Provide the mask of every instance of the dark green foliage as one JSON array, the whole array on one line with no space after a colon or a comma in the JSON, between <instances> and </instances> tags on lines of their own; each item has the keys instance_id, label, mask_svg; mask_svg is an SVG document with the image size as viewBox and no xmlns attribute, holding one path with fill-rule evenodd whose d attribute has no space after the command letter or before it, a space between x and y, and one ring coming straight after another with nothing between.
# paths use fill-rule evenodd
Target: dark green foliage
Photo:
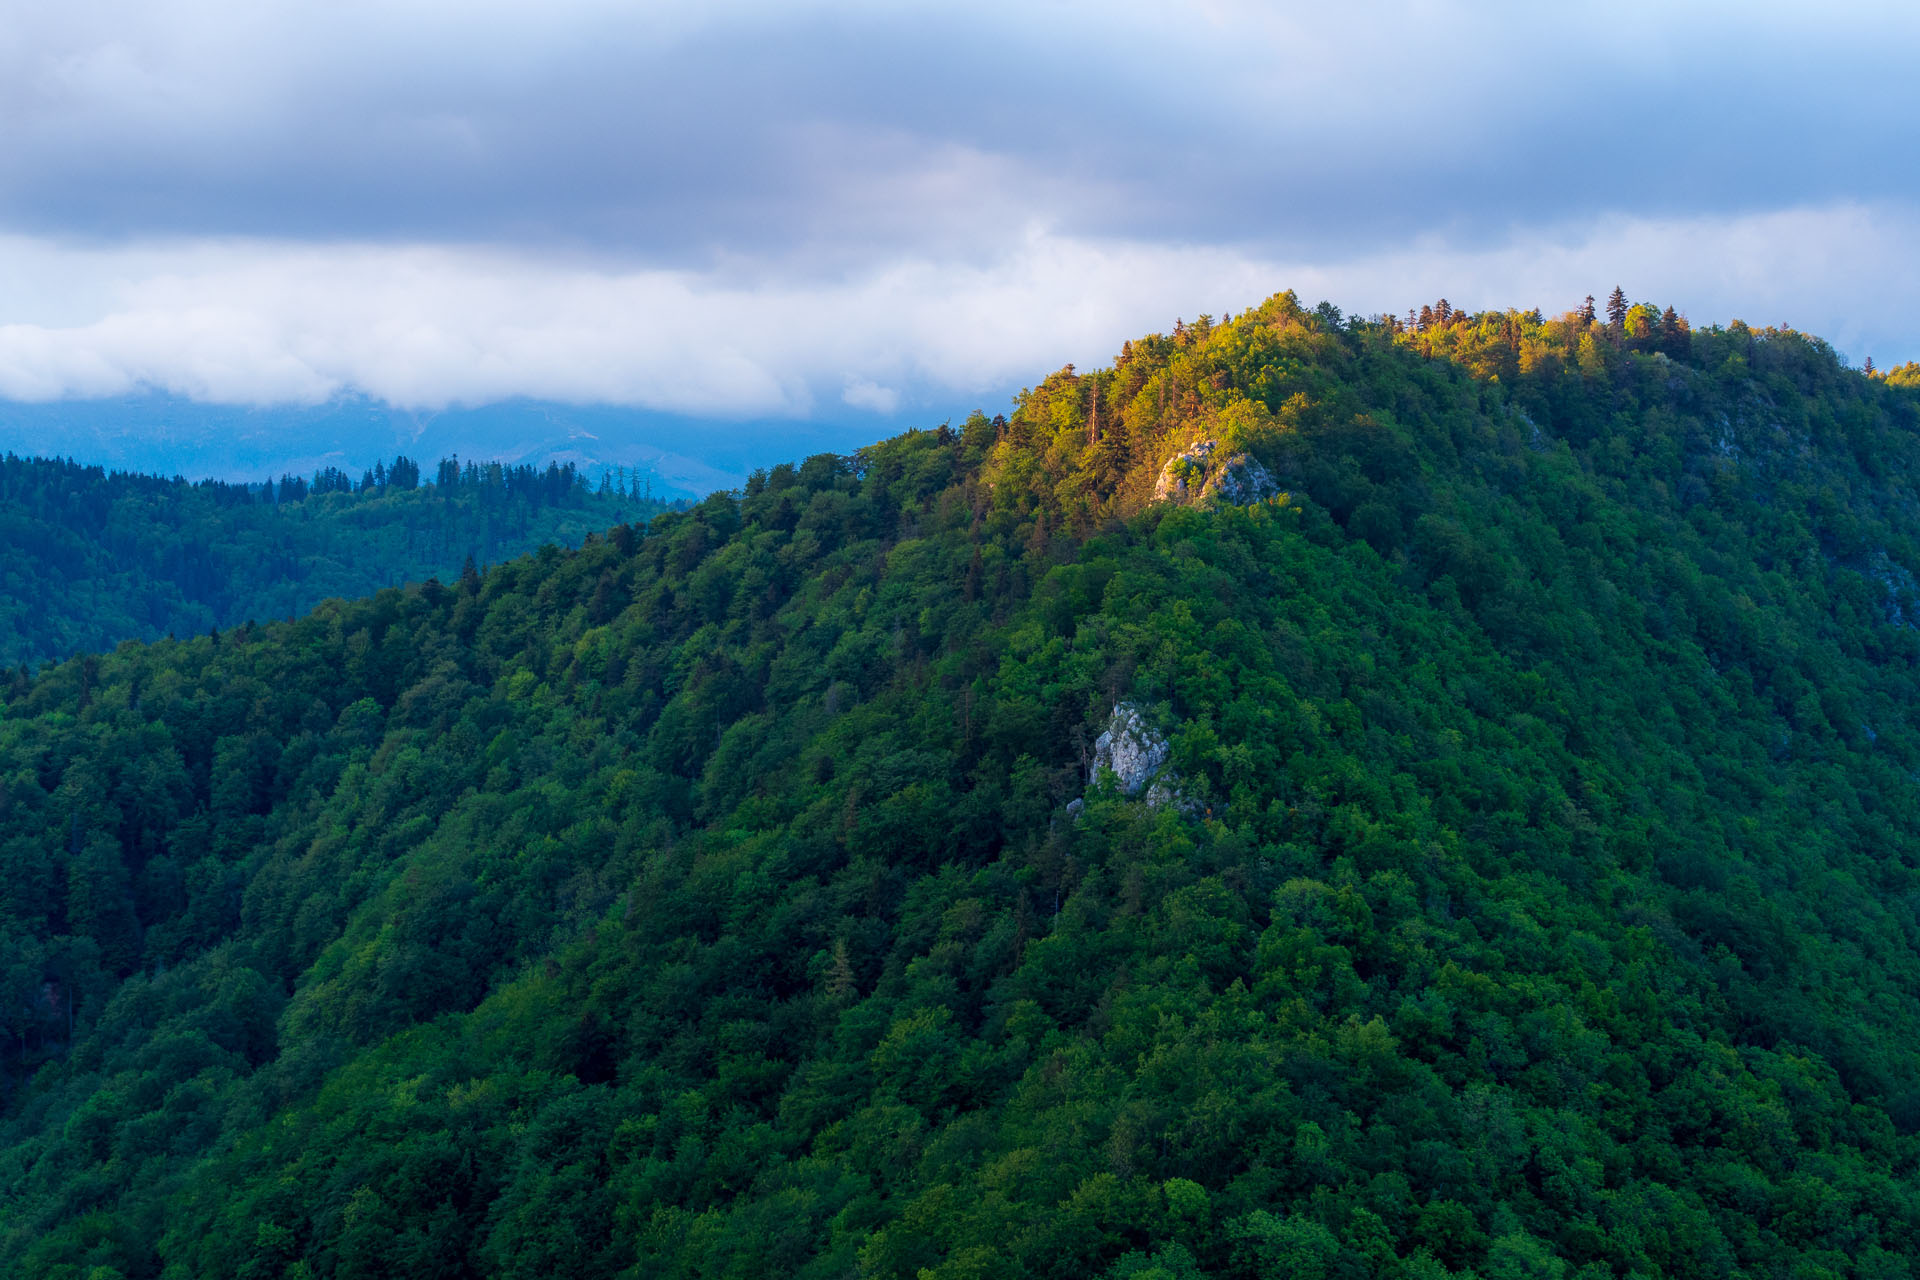
<instances>
[{"instance_id":1,"label":"dark green foliage","mask_svg":"<svg viewBox=\"0 0 1920 1280\"><path fill-rule=\"evenodd\" d=\"M1287 294L1237 318L1134 341L1113 369L1050 377L1014 413L757 474L744 490L587 544L213 639L132 646L11 683L4 702L0 1264L39 1276L1321 1277L1905 1276L1920 1244L1920 746L1912 392L1846 371L1822 345L1790 332L1696 329L1683 352L1601 341L1586 317L1452 313L1420 333L1302 310ZM1257 452L1293 495L1241 510L1147 506L1160 463L1203 431ZM1116 697L1141 704L1169 735L1187 809L1083 785L1091 745Z\"/></svg>"},{"instance_id":2,"label":"dark green foliage","mask_svg":"<svg viewBox=\"0 0 1920 1280\"><path fill-rule=\"evenodd\" d=\"M663 509L660 504L589 489L571 467L442 462L442 486L421 491L419 466L404 456L378 466L357 484L337 468L252 486L139 476L59 460L6 456L0 468L0 667L112 648L122 640L192 635L305 613L324 598L363 596L388 585L457 573L464 558L494 563L549 541L576 546L587 533Z\"/></svg>"}]
</instances>

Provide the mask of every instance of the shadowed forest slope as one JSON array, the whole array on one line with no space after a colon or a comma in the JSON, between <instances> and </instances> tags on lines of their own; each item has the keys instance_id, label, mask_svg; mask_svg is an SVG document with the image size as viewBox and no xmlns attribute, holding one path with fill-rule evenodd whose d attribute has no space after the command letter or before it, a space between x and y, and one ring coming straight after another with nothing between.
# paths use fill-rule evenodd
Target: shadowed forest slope
<instances>
[{"instance_id":1,"label":"shadowed forest slope","mask_svg":"<svg viewBox=\"0 0 1920 1280\"><path fill-rule=\"evenodd\" d=\"M254 486L112 472L67 460L7 456L0 460L0 667L110 649L122 641L189 635L305 613L327 597L363 597L385 586L455 575L468 557L483 565L525 553L546 542L577 546L587 533L665 509L640 494L588 487L571 466L541 469L442 460L437 484L422 487L419 467L403 456L353 479L335 468Z\"/></svg>"},{"instance_id":2,"label":"shadowed forest slope","mask_svg":"<svg viewBox=\"0 0 1920 1280\"><path fill-rule=\"evenodd\" d=\"M1282 295L1241 316L1131 342L1110 369L1048 377L1014 411L757 474L742 492L491 569L212 638L134 646L12 679L0 719L0 1266L44 1276L1312 1277L1906 1276L1920 1248L1920 703L1915 391L1846 369L1821 342L1787 331L1699 329L1639 307L1608 320L1506 313L1355 322ZM1200 438L1253 454L1286 492L1245 507L1149 503L1166 459ZM1166 735L1183 803L1152 806L1086 774L1096 737L1123 700Z\"/></svg>"}]
</instances>

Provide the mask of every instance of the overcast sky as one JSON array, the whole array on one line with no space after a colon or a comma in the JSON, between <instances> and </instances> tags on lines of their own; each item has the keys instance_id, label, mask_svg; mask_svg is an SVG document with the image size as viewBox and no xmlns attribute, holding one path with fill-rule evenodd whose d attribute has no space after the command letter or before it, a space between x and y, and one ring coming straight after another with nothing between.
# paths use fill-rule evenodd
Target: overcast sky
<instances>
[{"instance_id":1,"label":"overcast sky","mask_svg":"<svg viewBox=\"0 0 1920 1280\"><path fill-rule=\"evenodd\" d=\"M226 403L310 402L354 391L421 408L521 395L727 417L889 415L1032 381L1064 362L1105 362L1127 337L1200 312L1236 311L1283 287L1366 314L1432 301L1562 310L1619 282L1634 299L1674 304L1698 322L1792 323L1884 365L1920 355L1920 78L1911 73L1920 22L1912 7L1485 3L1154 4L602 3L113 1L64 6L0 1L0 396L29 400L159 389Z\"/></svg>"}]
</instances>

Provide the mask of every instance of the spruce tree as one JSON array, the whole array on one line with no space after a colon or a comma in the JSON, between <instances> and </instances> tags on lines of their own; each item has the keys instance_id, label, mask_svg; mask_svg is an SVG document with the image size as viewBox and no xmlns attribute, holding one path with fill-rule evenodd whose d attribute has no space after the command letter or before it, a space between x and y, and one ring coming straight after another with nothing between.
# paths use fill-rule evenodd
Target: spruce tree
<instances>
[{"instance_id":1,"label":"spruce tree","mask_svg":"<svg viewBox=\"0 0 1920 1280\"><path fill-rule=\"evenodd\" d=\"M1590 327L1596 320L1595 300L1593 295L1587 295L1583 306L1579 313L1579 317L1583 324Z\"/></svg>"},{"instance_id":2,"label":"spruce tree","mask_svg":"<svg viewBox=\"0 0 1920 1280\"><path fill-rule=\"evenodd\" d=\"M1668 306L1661 315L1659 349L1673 359L1682 359L1690 353L1690 333L1686 324L1672 306Z\"/></svg>"},{"instance_id":3,"label":"spruce tree","mask_svg":"<svg viewBox=\"0 0 1920 1280\"><path fill-rule=\"evenodd\" d=\"M1617 284L1609 297L1607 305L1608 326L1618 334L1623 333L1628 310L1628 305L1623 290Z\"/></svg>"}]
</instances>

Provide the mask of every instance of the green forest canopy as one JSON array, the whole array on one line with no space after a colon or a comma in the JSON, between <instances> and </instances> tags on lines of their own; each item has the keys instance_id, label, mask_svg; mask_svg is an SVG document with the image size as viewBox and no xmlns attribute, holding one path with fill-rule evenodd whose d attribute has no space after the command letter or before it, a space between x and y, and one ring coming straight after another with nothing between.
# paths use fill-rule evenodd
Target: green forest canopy
<instances>
[{"instance_id":1,"label":"green forest canopy","mask_svg":"<svg viewBox=\"0 0 1920 1280\"><path fill-rule=\"evenodd\" d=\"M546 542L577 546L586 533L665 509L633 484L589 486L570 464L545 467L441 460L432 486L422 486L419 466L403 456L378 464L357 482L336 468L249 485L141 476L54 459L8 456L0 460L0 667L106 650L125 640L187 635L305 613L326 597L359 598L386 586L457 574L466 558L484 564L524 553Z\"/></svg>"},{"instance_id":2,"label":"green forest canopy","mask_svg":"<svg viewBox=\"0 0 1920 1280\"><path fill-rule=\"evenodd\" d=\"M1109 369L1059 372L1023 394L1015 412L758 473L742 491L460 578L327 603L300 620L118 650L13 677L0 720L1 1267L31 1276L1315 1277L1907 1276L1920 1249L1920 770L1915 393L1794 332L1506 312L1358 322L1283 294L1239 316L1132 341ZM1150 504L1163 461L1202 436L1253 452L1288 492L1248 507ZM1166 733L1187 805L1152 805L1085 776L1093 740L1123 698Z\"/></svg>"}]
</instances>

